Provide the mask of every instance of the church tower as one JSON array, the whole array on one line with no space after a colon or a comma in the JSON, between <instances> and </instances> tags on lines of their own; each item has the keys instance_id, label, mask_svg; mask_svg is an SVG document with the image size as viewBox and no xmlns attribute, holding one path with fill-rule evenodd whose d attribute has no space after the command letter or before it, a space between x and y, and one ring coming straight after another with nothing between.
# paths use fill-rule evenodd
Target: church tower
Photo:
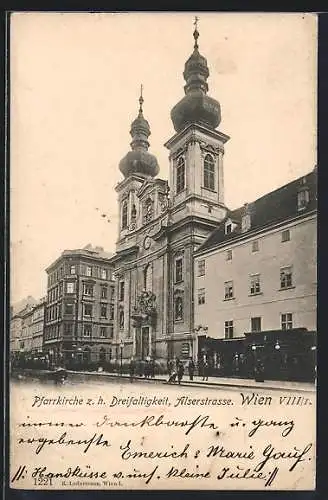
<instances>
[{"instance_id":1,"label":"church tower","mask_svg":"<svg viewBox=\"0 0 328 500\"><path fill-rule=\"evenodd\" d=\"M176 133L166 144L170 152L170 171L169 182L157 177L159 170L157 159L148 151L149 145L150 127L143 114L143 97L141 91L138 116L131 124L131 149L118 164L123 177L116 187L119 207L119 223L116 253L111 260L114 265L117 282L117 297L114 320L116 327L112 345L115 349L114 356L117 362L121 352L125 360L133 356L138 360L154 359L166 366L167 359L197 357L197 340L195 336L193 312L194 282L194 253L197 249L226 216L227 211L224 202L223 165L224 144L230 137L217 130L221 117L219 103L207 95L209 72L206 59L199 53L197 20L194 32L194 51L185 64L184 77L186 82L184 98L172 109L171 116Z\"/></svg>"},{"instance_id":2,"label":"church tower","mask_svg":"<svg viewBox=\"0 0 328 500\"><path fill-rule=\"evenodd\" d=\"M198 40L199 36L196 17L194 33L194 51L186 62L183 74L186 83L184 88L185 96L172 108L171 117L176 134L164 144L169 149L170 169L169 183L170 189L169 259L170 268L168 306L169 316L168 322L170 339L169 357L177 356L182 358L185 353L197 359L197 341L195 337L193 312L194 282L194 252L227 215L227 209L224 203L224 187L223 164L224 146L229 137L217 129L221 119L220 103L207 95L209 71L206 59L199 52Z\"/></svg>"},{"instance_id":3,"label":"church tower","mask_svg":"<svg viewBox=\"0 0 328 500\"><path fill-rule=\"evenodd\" d=\"M119 163L119 168L124 177L115 188L118 195L119 215L118 239L116 243L116 253L111 260L114 265L117 284L115 312L114 316L115 330L115 337L112 344L115 349L114 357L118 362L121 348L123 359L129 359L133 356L138 360L144 360L151 356L153 359L166 358L162 352L165 348L166 318L166 287L165 258L167 245L165 229L167 225L169 205L168 194L168 182L157 177L159 167L156 157L148 151L149 146L150 126L143 114L143 99L141 86L138 117L132 122L130 133L132 137L131 149Z\"/></svg>"},{"instance_id":4,"label":"church tower","mask_svg":"<svg viewBox=\"0 0 328 500\"><path fill-rule=\"evenodd\" d=\"M159 168L157 160L155 156L148 152L149 144L148 140L150 133L150 127L148 122L143 115L143 106L142 85L139 101L139 112L137 118L132 122L130 133L132 138L131 149L119 163L119 168L125 178L116 188L119 200L119 238L118 245L123 244L130 234L143 224L143 220L147 214L143 214L142 205L142 200L137 194L139 189L145 182L145 180L152 179L158 174ZM154 201L152 198L146 209L149 218L154 209Z\"/></svg>"},{"instance_id":5,"label":"church tower","mask_svg":"<svg viewBox=\"0 0 328 500\"><path fill-rule=\"evenodd\" d=\"M185 64L183 76L186 82L184 89L185 95L174 107L171 112L171 117L176 133L165 145L170 151L170 181L169 179L172 213L172 222L177 222L191 216L207 220L212 229L226 216L226 208L224 204L224 183L223 166L224 144L228 141L229 137L216 129L221 122L221 111L219 102L207 95L209 71L206 59L200 54L198 44L199 33L197 29L197 17L195 21L194 40L194 51Z\"/></svg>"}]
</instances>

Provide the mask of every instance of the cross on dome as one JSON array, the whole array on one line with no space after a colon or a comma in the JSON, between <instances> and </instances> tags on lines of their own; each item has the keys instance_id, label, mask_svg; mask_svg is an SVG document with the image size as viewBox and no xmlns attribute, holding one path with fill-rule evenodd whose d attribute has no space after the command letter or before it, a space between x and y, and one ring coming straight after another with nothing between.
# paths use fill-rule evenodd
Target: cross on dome
<instances>
[{"instance_id":1,"label":"cross on dome","mask_svg":"<svg viewBox=\"0 0 328 500\"><path fill-rule=\"evenodd\" d=\"M143 97L143 84L141 84L140 89L140 93L139 102L140 106L139 109L139 113L141 113L142 115L143 110L142 108L144 100Z\"/></svg>"},{"instance_id":2,"label":"cross on dome","mask_svg":"<svg viewBox=\"0 0 328 500\"><path fill-rule=\"evenodd\" d=\"M198 49L198 45L197 41L199 36L198 27L198 23L199 19L196 15L193 25L194 23L195 28L193 34L194 39L195 41L194 48L197 49Z\"/></svg>"}]
</instances>

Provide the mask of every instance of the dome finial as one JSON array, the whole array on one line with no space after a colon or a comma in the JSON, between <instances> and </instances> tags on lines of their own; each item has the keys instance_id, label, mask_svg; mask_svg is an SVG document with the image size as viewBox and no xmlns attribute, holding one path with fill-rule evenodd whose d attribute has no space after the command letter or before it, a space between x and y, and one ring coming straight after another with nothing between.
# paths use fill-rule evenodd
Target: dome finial
<instances>
[{"instance_id":1,"label":"dome finial","mask_svg":"<svg viewBox=\"0 0 328 500\"><path fill-rule=\"evenodd\" d=\"M193 25L194 23L195 28L193 33L194 41L195 39L194 48L197 49L198 49L198 45L197 41L199 36L198 27L198 23L199 19L196 15Z\"/></svg>"},{"instance_id":2,"label":"dome finial","mask_svg":"<svg viewBox=\"0 0 328 500\"><path fill-rule=\"evenodd\" d=\"M141 84L140 89L139 106L140 104L139 110L139 114L142 114L143 113L143 109L142 106L144 101L143 96L143 84Z\"/></svg>"}]
</instances>

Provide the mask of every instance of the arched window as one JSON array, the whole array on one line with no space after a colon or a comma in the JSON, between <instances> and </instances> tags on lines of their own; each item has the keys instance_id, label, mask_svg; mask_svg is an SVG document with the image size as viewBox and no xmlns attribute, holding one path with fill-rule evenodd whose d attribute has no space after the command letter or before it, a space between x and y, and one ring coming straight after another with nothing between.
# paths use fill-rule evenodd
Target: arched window
<instances>
[{"instance_id":1,"label":"arched window","mask_svg":"<svg viewBox=\"0 0 328 500\"><path fill-rule=\"evenodd\" d=\"M175 298L174 309L174 317L175 321L183 320L183 300L182 296L178 296Z\"/></svg>"},{"instance_id":2,"label":"arched window","mask_svg":"<svg viewBox=\"0 0 328 500\"><path fill-rule=\"evenodd\" d=\"M135 223L136 221L136 215L137 213L135 204L133 204L131 212L131 222Z\"/></svg>"},{"instance_id":3,"label":"arched window","mask_svg":"<svg viewBox=\"0 0 328 500\"><path fill-rule=\"evenodd\" d=\"M176 192L177 194L184 190L185 186L185 162L184 157L180 156L177 163L176 172Z\"/></svg>"},{"instance_id":4,"label":"arched window","mask_svg":"<svg viewBox=\"0 0 328 500\"><path fill-rule=\"evenodd\" d=\"M147 264L147 265L144 269L144 290L148 291L152 291L152 266L151 264Z\"/></svg>"},{"instance_id":5,"label":"arched window","mask_svg":"<svg viewBox=\"0 0 328 500\"><path fill-rule=\"evenodd\" d=\"M215 190L215 166L213 157L210 155L208 153L205 157L204 162L204 187L208 189Z\"/></svg>"},{"instance_id":6,"label":"arched window","mask_svg":"<svg viewBox=\"0 0 328 500\"><path fill-rule=\"evenodd\" d=\"M122 205L122 229L128 228L127 227L128 223L128 210L127 201L124 201Z\"/></svg>"}]
</instances>

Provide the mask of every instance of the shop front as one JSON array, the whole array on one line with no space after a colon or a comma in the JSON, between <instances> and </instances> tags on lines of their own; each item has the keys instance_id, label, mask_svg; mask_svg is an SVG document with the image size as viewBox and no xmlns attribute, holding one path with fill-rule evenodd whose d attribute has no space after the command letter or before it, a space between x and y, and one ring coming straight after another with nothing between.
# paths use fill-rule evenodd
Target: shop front
<instances>
[{"instance_id":1,"label":"shop front","mask_svg":"<svg viewBox=\"0 0 328 500\"><path fill-rule=\"evenodd\" d=\"M243 337L228 339L216 339L209 337L200 337L198 348L198 364L200 373L206 359L209 366L210 374L214 376L248 378L254 378L257 370L261 367L261 377L268 380L314 381L316 374L316 332L311 332L305 329L292 329L288 330L279 330L245 333Z\"/></svg>"}]
</instances>

